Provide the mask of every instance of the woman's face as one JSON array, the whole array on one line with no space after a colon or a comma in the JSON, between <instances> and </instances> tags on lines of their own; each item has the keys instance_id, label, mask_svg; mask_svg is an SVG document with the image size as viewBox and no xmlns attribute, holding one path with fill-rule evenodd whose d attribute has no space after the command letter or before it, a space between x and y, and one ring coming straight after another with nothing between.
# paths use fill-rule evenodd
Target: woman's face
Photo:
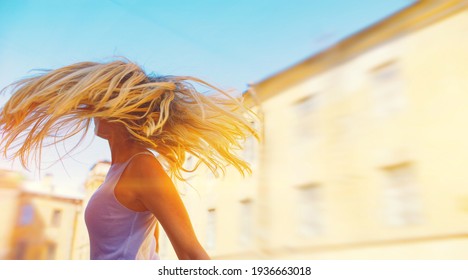
<instances>
[{"instance_id":1,"label":"woman's face","mask_svg":"<svg viewBox=\"0 0 468 280\"><path fill-rule=\"evenodd\" d=\"M125 128L121 123L115 122L111 122L106 119L100 118L93 118L93 119L95 126L94 132L96 136L97 136L104 139L109 140L112 138L117 138L121 140L129 137L129 135Z\"/></svg>"},{"instance_id":2,"label":"woman's face","mask_svg":"<svg viewBox=\"0 0 468 280\"><path fill-rule=\"evenodd\" d=\"M95 127L94 131L95 135L104 139L108 139L108 138L110 134L110 125L108 121L104 119L100 118L93 118L94 123Z\"/></svg>"}]
</instances>

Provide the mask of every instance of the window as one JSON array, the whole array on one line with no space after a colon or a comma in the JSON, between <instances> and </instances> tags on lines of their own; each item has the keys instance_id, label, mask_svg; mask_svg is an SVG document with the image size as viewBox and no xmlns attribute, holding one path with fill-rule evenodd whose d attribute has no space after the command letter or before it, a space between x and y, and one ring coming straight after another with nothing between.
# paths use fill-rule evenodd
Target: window
<instances>
[{"instance_id":1,"label":"window","mask_svg":"<svg viewBox=\"0 0 468 280\"><path fill-rule=\"evenodd\" d=\"M47 246L47 258L48 260L52 260L56 259L56 247L57 247L55 243L49 243Z\"/></svg>"},{"instance_id":2,"label":"window","mask_svg":"<svg viewBox=\"0 0 468 280\"><path fill-rule=\"evenodd\" d=\"M316 235L322 232L322 213L321 208L322 198L321 187L317 184L310 183L299 187L297 197L297 212L298 222L297 231L298 235L306 237Z\"/></svg>"},{"instance_id":3,"label":"window","mask_svg":"<svg viewBox=\"0 0 468 280\"><path fill-rule=\"evenodd\" d=\"M25 240L21 240L16 244L14 252L14 259L17 260L21 260L25 259L27 251L28 246L26 241Z\"/></svg>"},{"instance_id":4,"label":"window","mask_svg":"<svg viewBox=\"0 0 468 280\"><path fill-rule=\"evenodd\" d=\"M300 99L293 104L294 116L294 120L293 127L295 131L294 136L298 142L307 142L312 139L313 135L312 116L317 106L316 101L316 95L309 95L301 99Z\"/></svg>"},{"instance_id":5,"label":"window","mask_svg":"<svg viewBox=\"0 0 468 280\"><path fill-rule=\"evenodd\" d=\"M51 225L54 227L59 227L61 223L61 221L62 211L59 209L55 209L52 214Z\"/></svg>"},{"instance_id":6,"label":"window","mask_svg":"<svg viewBox=\"0 0 468 280\"><path fill-rule=\"evenodd\" d=\"M241 203L240 214L240 230L239 241L241 246L247 246L251 244L252 240L252 236L253 216L252 202L250 199L246 199L239 202Z\"/></svg>"},{"instance_id":7,"label":"window","mask_svg":"<svg viewBox=\"0 0 468 280\"><path fill-rule=\"evenodd\" d=\"M190 154L188 154L186 158L186 160L184 168L185 168L189 171L193 170L194 169L196 165L196 161L194 156Z\"/></svg>"},{"instance_id":8,"label":"window","mask_svg":"<svg viewBox=\"0 0 468 280\"><path fill-rule=\"evenodd\" d=\"M18 222L20 226L24 226L32 224L34 219L34 209L32 205L30 204L26 204L21 207L21 208L19 220Z\"/></svg>"},{"instance_id":9,"label":"window","mask_svg":"<svg viewBox=\"0 0 468 280\"><path fill-rule=\"evenodd\" d=\"M416 189L416 184L412 164L406 163L396 166L388 167L384 169L384 198L386 207L385 212L388 224L395 226L401 226L417 224L421 222L421 211Z\"/></svg>"},{"instance_id":10,"label":"window","mask_svg":"<svg viewBox=\"0 0 468 280\"><path fill-rule=\"evenodd\" d=\"M401 71L396 62L392 61L383 64L373 69L371 72L373 87L373 96L376 115L381 116L388 116L402 110L405 104L404 87L404 82L401 73Z\"/></svg>"},{"instance_id":11,"label":"window","mask_svg":"<svg viewBox=\"0 0 468 280\"><path fill-rule=\"evenodd\" d=\"M246 138L244 143L243 144L243 159L249 163L253 167L255 167L257 163L258 151L258 144L257 139L253 136L248 136L250 137ZM260 133L260 127L258 122L251 121L250 123L255 129L257 131Z\"/></svg>"},{"instance_id":12,"label":"window","mask_svg":"<svg viewBox=\"0 0 468 280\"><path fill-rule=\"evenodd\" d=\"M336 119L336 141L341 144L349 144L350 142L353 138L352 137L353 133L357 127L357 124L354 118L350 115L342 115Z\"/></svg>"},{"instance_id":13,"label":"window","mask_svg":"<svg viewBox=\"0 0 468 280\"><path fill-rule=\"evenodd\" d=\"M294 184L301 184L310 180L309 176L313 173L313 162L312 157L315 144L314 143L317 138L314 114L317 107L316 100L316 95L309 95L300 99L294 103L292 108L293 110L292 115L293 119L291 122L290 160L291 160L290 168L292 168L290 173L292 176L291 181Z\"/></svg>"},{"instance_id":14,"label":"window","mask_svg":"<svg viewBox=\"0 0 468 280\"><path fill-rule=\"evenodd\" d=\"M244 147L244 152L243 150L244 156L244 160L251 164L254 162L255 158L255 140L256 140L254 136L250 136L245 140Z\"/></svg>"},{"instance_id":15,"label":"window","mask_svg":"<svg viewBox=\"0 0 468 280\"><path fill-rule=\"evenodd\" d=\"M207 220L206 235L206 247L209 251L215 248L216 240L216 214L215 209L209 209L208 212Z\"/></svg>"}]
</instances>

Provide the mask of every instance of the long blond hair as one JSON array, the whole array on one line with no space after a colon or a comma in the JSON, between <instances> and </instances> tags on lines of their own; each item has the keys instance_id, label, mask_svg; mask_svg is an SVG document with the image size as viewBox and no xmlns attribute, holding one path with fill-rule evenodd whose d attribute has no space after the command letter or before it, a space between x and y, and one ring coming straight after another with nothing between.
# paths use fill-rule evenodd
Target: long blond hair
<instances>
[{"instance_id":1,"label":"long blond hair","mask_svg":"<svg viewBox=\"0 0 468 280\"><path fill-rule=\"evenodd\" d=\"M224 174L227 165L232 165L243 175L251 172L249 165L238 154L237 150L241 150L243 141L252 136L259 140L260 136L252 123L258 119L255 113L242 103L242 97L237 98L220 89L194 77L184 76L164 76L148 75L136 64L125 59L120 59L106 63L86 62L78 63L23 79L11 85L12 95L2 109L0 117L0 128L2 132L2 139L0 145L4 157L8 157L7 150L16 147L9 159L19 158L22 165L27 168L32 151L36 161L40 162L42 147L56 144L82 132L80 140L74 148L81 143L88 130L92 118L101 118L124 124L131 137L136 141L155 151L167 161L171 175L183 180L182 172L193 172L202 163L206 164L210 170L216 174L219 167ZM183 167L187 152L199 159L193 170L188 170ZM206 88L212 91L209 95L200 93L196 86ZM52 139L52 143L44 143L44 139Z\"/></svg>"}]
</instances>

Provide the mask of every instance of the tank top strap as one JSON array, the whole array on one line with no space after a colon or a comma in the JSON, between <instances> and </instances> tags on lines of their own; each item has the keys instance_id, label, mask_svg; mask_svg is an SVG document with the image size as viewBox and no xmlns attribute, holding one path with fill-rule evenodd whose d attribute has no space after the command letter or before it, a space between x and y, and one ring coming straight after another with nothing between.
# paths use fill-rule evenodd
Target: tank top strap
<instances>
[{"instance_id":1,"label":"tank top strap","mask_svg":"<svg viewBox=\"0 0 468 280\"><path fill-rule=\"evenodd\" d=\"M125 170L128 165L134 157L140 154L148 154L154 156L151 152L147 151L143 152L140 152L133 155L127 160L120 165L122 166L118 166L113 175L112 173L112 177L114 177L107 183L112 186L109 186L108 189L113 192L115 186L120 179L120 178L122 174Z\"/></svg>"},{"instance_id":2,"label":"tank top strap","mask_svg":"<svg viewBox=\"0 0 468 280\"><path fill-rule=\"evenodd\" d=\"M125 166L128 165L131 160L136 156L140 154L145 154L154 155L148 151L143 151L145 152L140 152L135 154L128 159L124 164Z\"/></svg>"},{"instance_id":3,"label":"tank top strap","mask_svg":"<svg viewBox=\"0 0 468 280\"><path fill-rule=\"evenodd\" d=\"M140 152L133 155L127 160L124 162L120 168L120 171L118 177L120 177L120 176L123 172L134 157L141 154L148 154L153 156L153 154L148 151L144 151L146 152Z\"/></svg>"}]
</instances>

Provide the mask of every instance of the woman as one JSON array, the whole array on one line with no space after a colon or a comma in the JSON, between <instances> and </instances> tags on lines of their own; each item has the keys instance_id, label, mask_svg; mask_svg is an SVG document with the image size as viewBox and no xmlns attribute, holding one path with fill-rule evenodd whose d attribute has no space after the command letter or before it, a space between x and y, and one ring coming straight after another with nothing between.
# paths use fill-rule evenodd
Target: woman
<instances>
[{"instance_id":1,"label":"woman","mask_svg":"<svg viewBox=\"0 0 468 280\"><path fill-rule=\"evenodd\" d=\"M197 240L187 213L173 182L174 178L184 181L183 173L195 171L202 162L216 175L218 167L224 173L226 165L232 165L242 174L250 171L248 164L236 155L236 150L241 149L240 143L251 135L259 137L251 123L256 116L237 99L222 91L196 78L186 77L148 75L136 64L126 60L119 60L106 63L84 62L71 65L18 81L12 85L12 95L3 108L0 117L0 128L3 134L1 145L4 155L15 146L11 158L19 158L23 166L27 167L31 151L36 153L39 164L44 140L52 138L51 146L81 132L83 139L92 120L94 119L96 135L108 140L112 157L111 167L104 182L92 196L84 213L90 239L91 259L158 259L153 232L157 222L161 224L168 236L179 259L209 259L208 255ZM187 152L199 159L193 170L183 168ZM203 95L189 81L198 83L198 87L204 87L215 90L217 94ZM155 151L168 167L169 175L149 150Z\"/></svg>"}]
</instances>

